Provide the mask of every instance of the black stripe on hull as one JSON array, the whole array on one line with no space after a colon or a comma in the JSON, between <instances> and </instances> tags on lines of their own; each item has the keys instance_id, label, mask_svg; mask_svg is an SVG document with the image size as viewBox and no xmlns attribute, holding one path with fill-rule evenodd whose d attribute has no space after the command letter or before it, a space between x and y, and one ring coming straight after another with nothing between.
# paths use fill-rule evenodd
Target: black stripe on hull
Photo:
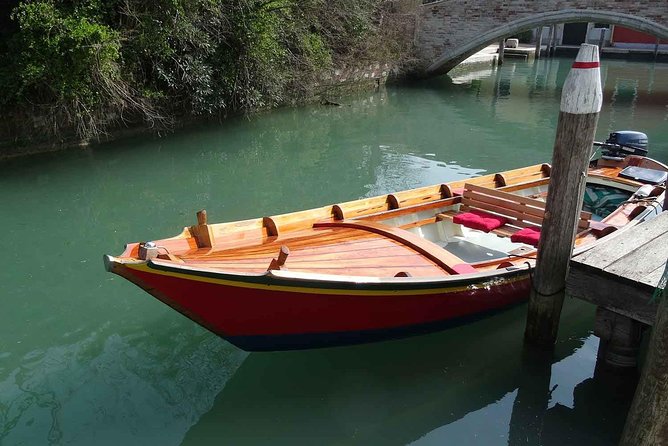
<instances>
[{"instance_id":1,"label":"black stripe on hull","mask_svg":"<svg viewBox=\"0 0 668 446\"><path fill-rule=\"evenodd\" d=\"M526 300L522 300L514 304L499 308L457 318L421 324L384 329L339 332L278 335L223 336L227 341L248 352L298 350L353 345L383 341L421 335L445 330L474 322L491 316L523 304Z\"/></svg>"}]
</instances>

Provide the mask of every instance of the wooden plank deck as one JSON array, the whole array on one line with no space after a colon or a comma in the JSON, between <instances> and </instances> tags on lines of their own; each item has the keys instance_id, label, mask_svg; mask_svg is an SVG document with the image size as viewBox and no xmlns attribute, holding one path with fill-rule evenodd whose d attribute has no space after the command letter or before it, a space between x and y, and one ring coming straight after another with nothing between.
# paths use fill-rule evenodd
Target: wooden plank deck
<instances>
[{"instance_id":1,"label":"wooden plank deck","mask_svg":"<svg viewBox=\"0 0 668 446\"><path fill-rule=\"evenodd\" d=\"M652 295L662 276L668 260L668 212L664 212L654 219L643 223L573 258L570 263L570 269L566 283L566 292L571 296L582 299L649 325L653 326L658 302L652 301Z\"/></svg>"}]
</instances>

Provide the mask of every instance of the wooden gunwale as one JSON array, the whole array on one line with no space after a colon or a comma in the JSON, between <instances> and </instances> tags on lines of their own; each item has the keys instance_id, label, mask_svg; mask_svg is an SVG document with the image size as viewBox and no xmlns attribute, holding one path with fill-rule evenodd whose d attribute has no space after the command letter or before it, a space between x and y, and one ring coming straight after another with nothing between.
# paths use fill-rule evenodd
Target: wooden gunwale
<instances>
[{"instance_id":1,"label":"wooden gunwale","mask_svg":"<svg viewBox=\"0 0 668 446\"><path fill-rule=\"evenodd\" d=\"M497 186L494 182L495 173L483 176L465 179L435 186L428 186L385 195L359 199L323 207L260 218L232 222L220 223L208 225L215 239L241 240L258 242L270 236L306 227L318 220L350 218L358 218L370 215L379 215L393 211L392 202L396 202L401 209L415 205L431 205L434 196L441 200L453 195L451 189L460 188L466 183ZM502 173L513 178L534 177L538 172L544 174L544 164L506 171ZM341 210L342 215L338 215L337 209ZM193 231L188 231L191 236Z\"/></svg>"},{"instance_id":2,"label":"wooden gunwale","mask_svg":"<svg viewBox=\"0 0 668 446\"><path fill-rule=\"evenodd\" d=\"M211 225L211 233L222 242L212 249L191 249L181 255L182 260L189 265L198 265L231 270L246 270L261 271L272 259L282 243L291 248L291 256L287 266L299 269L332 271L341 269L358 274L368 270L362 263L391 256L403 259L398 263L392 261L392 269L400 268L414 272L416 268L423 268L419 259L427 252L426 258L448 274L453 274L452 265L465 262L430 242L415 236L421 244L428 243L432 245L423 252L412 250L413 254L408 254L388 245L385 241L370 239L367 234L334 231L324 235L320 233L315 241L313 231L304 227L313 226L314 221L326 216L334 220L338 217L336 210L339 205L341 212L353 210L356 219L368 221L381 220L408 214L456 205L461 201L461 197L448 197L453 194L446 183L341 204L312 210L238 222ZM392 230L397 231L436 222L436 216L407 224ZM483 184L495 179L498 186L498 177L494 174L465 180ZM387 202L387 209L367 215L368 209L361 209L361 204L373 204L372 208L384 207ZM537 166L532 166L508 178L523 178L525 171L535 175ZM223 225L233 230L231 234L220 233ZM375 266L376 274L382 274L387 268ZM539 180L525 182L528 186ZM247 228L252 232L247 237Z\"/></svg>"},{"instance_id":3,"label":"wooden gunwale","mask_svg":"<svg viewBox=\"0 0 668 446\"><path fill-rule=\"evenodd\" d=\"M451 206L459 203L461 199L460 197L453 197L451 198L439 199L434 201L400 208L356 218L357 219L367 221L380 221L405 215L408 215L428 210Z\"/></svg>"},{"instance_id":4,"label":"wooden gunwale","mask_svg":"<svg viewBox=\"0 0 668 446\"><path fill-rule=\"evenodd\" d=\"M178 255L186 264L233 269L263 269L278 252L281 245L289 246L291 253L287 267L313 269L367 269L361 263L393 257L391 268L424 268L420 259L429 261L442 270L441 274L457 274L452 265L466 262L435 244L405 230L437 222L443 213L395 227L382 225L382 231L370 230L373 223L404 215L468 203L466 197L452 196L452 190L470 184L476 190L481 184L487 194L494 196L496 191L507 193L528 188L543 186L549 182L549 165L541 164L495 174L491 174L450 183L423 187L381 196L371 197L319 208L257 219L209 225L210 232L216 240L212 249L199 248L186 229L178 238L161 240L160 245L175 245L172 254ZM508 212L507 207L515 211L523 211L522 220L528 220L530 225L540 225L544 212L523 204L505 203L497 209L501 213ZM620 168L603 168L593 170L593 176L616 180L623 180L615 177ZM471 263L476 267L494 266L509 259L497 259L490 261ZM352 231L345 231L337 218L352 214L353 218L344 221ZM371 268L380 271L389 269L384 265ZM530 198L512 195L522 201L530 202ZM512 231L494 231L507 237ZM490 204L491 198L475 197ZM412 248L409 253L402 251L405 246ZM417 246L427 242L429 247ZM545 202L533 200L543 206ZM395 238L387 236L393 232ZM629 180L625 183L638 184ZM316 231L323 231L314 237Z\"/></svg>"}]
</instances>

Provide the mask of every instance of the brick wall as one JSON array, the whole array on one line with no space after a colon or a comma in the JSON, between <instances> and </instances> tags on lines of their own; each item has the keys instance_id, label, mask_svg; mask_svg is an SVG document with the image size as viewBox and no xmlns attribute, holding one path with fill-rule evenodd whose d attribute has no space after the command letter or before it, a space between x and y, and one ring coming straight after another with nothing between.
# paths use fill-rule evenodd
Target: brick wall
<instances>
[{"instance_id":1,"label":"brick wall","mask_svg":"<svg viewBox=\"0 0 668 446\"><path fill-rule=\"evenodd\" d=\"M445 72L461 60L483 46L514 34L543 25L576 21L587 21L619 25L645 32L664 38L668 38L668 1L644 0L633 1L609 0L582 1L506 0L502 2L477 0L445 0L426 4L419 7L417 13L416 51L423 68L435 74Z\"/></svg>"}]
</instances>

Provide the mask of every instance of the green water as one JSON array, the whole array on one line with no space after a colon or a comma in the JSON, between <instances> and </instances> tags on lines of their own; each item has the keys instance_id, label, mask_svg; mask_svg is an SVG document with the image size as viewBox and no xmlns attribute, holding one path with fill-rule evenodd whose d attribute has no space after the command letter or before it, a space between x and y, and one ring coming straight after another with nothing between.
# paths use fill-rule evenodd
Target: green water
<instances>
[{"instance_id":1,"label":"green water","mask_svg":"<svg viewBox=\"0 0 668 446\"><path fill-rule=\"evenodd\" d=\"M195 211L206 208L212 221L228 221L284 212L549 161L558 112L559 90L572 61L553 58L533 64L508 62L498 71L489 70L341 99L344 107L311 106L277 111L179 132L160 138L144 137L68 152L0 162L0 244L5 255L0 274L0 445L353 444L367 445L440 444L617 444L632 388L593 377L597 338L591 335L594 308L568 299L554 356L543 362L522 354L525 305L483 321L433 335L370 345L299 352L246 354L204 330L127 282L102 270L102 253L121 253L125 242L166 237L195 222ZM601 140L613 130L634 129L649 134L652 157L668 162L668 66L643 63L604 62L605 100L596 136Z\"/></svg>"}]
</instances>

